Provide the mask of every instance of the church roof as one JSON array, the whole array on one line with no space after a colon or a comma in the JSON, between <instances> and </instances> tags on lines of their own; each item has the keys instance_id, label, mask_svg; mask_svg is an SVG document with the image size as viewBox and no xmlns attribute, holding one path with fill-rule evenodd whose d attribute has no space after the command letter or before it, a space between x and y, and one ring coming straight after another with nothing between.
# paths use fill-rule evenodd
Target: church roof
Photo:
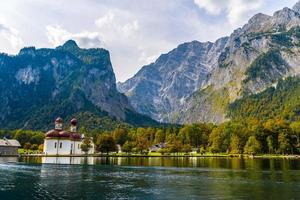
<instances>
[{"instance_id":1,"label":"church roof","mask_svg":"<svg viewBox=\"0 0 300 200\"><path fill-rule=\"evenodd\" d=\"M61 131L57 130L53 129L55 130L51 130L46 133L46 138L54 138L65 139L78 140L82 139L80 134L79 133L75 133L67 131Z\"/></svg>"}]
</instances>

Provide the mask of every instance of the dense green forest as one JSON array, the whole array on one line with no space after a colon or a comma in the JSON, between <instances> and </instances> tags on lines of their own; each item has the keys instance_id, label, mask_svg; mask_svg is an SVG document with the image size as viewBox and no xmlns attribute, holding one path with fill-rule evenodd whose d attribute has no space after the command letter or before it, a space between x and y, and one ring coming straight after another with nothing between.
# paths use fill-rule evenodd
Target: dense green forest
<instances>
[{"instance_id":1,"label":"dense green forest","mask_svg":"<svg viewBox=\"0 0 300 200\"><path fill-rule=\"evenodd\" d=\"M271 87L261 93L244 97L236 101L229 106L228 118L239 121L242 120L254 118L264 121L270 119L274 119L281 118L287 120L294 121L300 119L300 77L290 77L285 80L280 80L276 87Z\"/></svg>"}]
</instances>

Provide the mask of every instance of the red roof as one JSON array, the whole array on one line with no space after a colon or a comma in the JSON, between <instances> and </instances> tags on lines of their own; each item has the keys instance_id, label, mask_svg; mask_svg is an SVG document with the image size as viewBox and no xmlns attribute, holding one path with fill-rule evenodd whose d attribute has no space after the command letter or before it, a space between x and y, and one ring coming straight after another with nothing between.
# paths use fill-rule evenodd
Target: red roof
<instances>
[{"instance_id":1,"label":"red roof","mask_svg":"<svg viewBox=\"0 0 300 200\"><path fill-rule=\"evenodd\" d=\"M46 137L50 138L48 137L52 138L55 137L59 137L59 131L55 130L51 130L46 133Z\"/></svg>"},{"instance_id":2,"label":"red roof","mask_svg":"<svg viewBox=\"0 0 300 200\"><path fill-rule=\"evenodd\" d=\"M76 126L77 124L77 119L75 118L74 117L71 121L71 125Z\"/></svg>"},{"instance_id":3,"label":"red roof","mask_svg":"<svg viewBox=\"0 0 300 200\"><path fill-rule=\"evenodd\" d=\"M66 131L51 130L46 133L46 138L56 138L67 139L76 140L80 140L82 139L80 134L78 133L73 133Z\"/></svg>"}]
</instances>

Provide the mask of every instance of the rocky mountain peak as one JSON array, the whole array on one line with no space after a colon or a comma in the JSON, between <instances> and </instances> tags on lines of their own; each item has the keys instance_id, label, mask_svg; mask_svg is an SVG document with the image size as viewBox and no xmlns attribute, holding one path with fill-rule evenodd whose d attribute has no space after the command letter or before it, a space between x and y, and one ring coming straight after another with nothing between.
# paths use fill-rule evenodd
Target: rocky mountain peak
<instances>
[{"instance_id":1,"label":"rocky mountain peak","mask_svg":"<svg viewBox=\"0 0 300 200\"><path fill-rule=\"evenodd\" d=\"M300 13L300 1L298 1L293 7L292 9L297 12Z\"/></svg>"},{"instance_id":2,"label":"rocky mountain peak","mask_svg":"<svg viewBox=\"0 0 300 200\"><path fill-rule=\"evenodd\" d=\"M26 48L22 48L19 53L18 55L27 55L34 56L36 51L36 48L34 47L24 47Z\"/></svg>"},{"instance_id":3,"label":"rocky mountain peak","mask_svg":"<svg viewBox=\"0 0 300 200\"><path fill-rule=\"evenodd\" d=\"M75 41L73 40L69 40L65 42L62 46L64 49L78 49L79 47Z\"/></svg>"}]
</instances>

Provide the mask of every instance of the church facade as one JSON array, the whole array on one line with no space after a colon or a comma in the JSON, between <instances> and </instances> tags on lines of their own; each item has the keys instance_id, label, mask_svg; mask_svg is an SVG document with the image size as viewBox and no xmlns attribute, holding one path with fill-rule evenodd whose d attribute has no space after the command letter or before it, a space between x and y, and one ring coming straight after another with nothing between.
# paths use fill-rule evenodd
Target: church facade
<instances>
[{"instance_id":1,"label":"church facade","mask_svg":"<svg viewBox=\"0 0 300 200\"><path fill-rule=\"evenodd\" d=\"M83 155L86 153L81 150L81 145L84 139L84 135L77 132L77 121L75 118L71 120L70 125L71 125L70 130L71 131L67 131L63 130L63 121L60 117L55 120L55 129L48 131L45 136L44 145L44 154L47 155ZM90 138L92 147L89 149L88 154L93 154L94 152L94 145L92 141L92 138Z\"/></svg>"}]
</instances>

